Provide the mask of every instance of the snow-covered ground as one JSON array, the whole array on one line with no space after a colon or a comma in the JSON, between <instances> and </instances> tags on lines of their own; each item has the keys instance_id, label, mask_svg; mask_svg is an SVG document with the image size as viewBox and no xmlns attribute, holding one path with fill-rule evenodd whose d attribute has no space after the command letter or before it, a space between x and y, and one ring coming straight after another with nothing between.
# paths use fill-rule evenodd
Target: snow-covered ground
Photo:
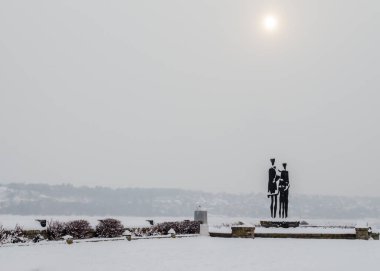
<instances>
[{"instance_id":1,"label":"snow-covered ground","mask_svg":"<svg viewBox=\"0 0 380 271\"><path fill-rule=\"evenodd\" d=\"M143 239L129 242L125 240L105 242L82 242L67 245L63 241L53 242L30 243L26 245L9 244L0 246L0 271L37 271L52 270L57 271L64 270L76 271L117 270L166 270L219 270L277 270L281 269L294 271L303 270L355 270L362 269L377 270L380 266L380 241L288 239L244 239L201 237L191 237L193 238ZM297 232L354 233L353 227L358 221L336 220L308 220L309 225L321 225L327 227L305 227L293 229L268 229L257 227L256 232ZM0 215L0 222L5 228L12 229L17 223L27 229L42 229L34 219L41 219L65 221L76 219L87 219L93 227L104 217L82 216L28 216ZM261 219L251 218L214 216L209 215L210 230L219 232L230 231L230 225L239 221L249 224L258 224ZM125 226L130 227L149 226L147 219L152 219L157 223L167 221L176 221L193 218L191 217L113 217L122 221ZM379 220L366 220L375 229L379 229ZM328 226L349 226L347 227L332 228Z\"/></svg>"},{"instance_id":2,"label":"snow-covered ground","mask_svg":"<svg viewBox=\"0 0 380 271\"><path fill-rule=\"evenodd\" d=\"M0 247L0 269L6 271L72 271L137 270L141 271L194 270L220 271L225 270L288 270L297 271L314 270L318 271L323 270L378 270L380 266L380 241L344 240L264 239L244 239L201 237L188 238L124 241L89 243L81 243L70 245L58 243L39 244L21 247L17 246Z\"/></svg>"}]
</instances>

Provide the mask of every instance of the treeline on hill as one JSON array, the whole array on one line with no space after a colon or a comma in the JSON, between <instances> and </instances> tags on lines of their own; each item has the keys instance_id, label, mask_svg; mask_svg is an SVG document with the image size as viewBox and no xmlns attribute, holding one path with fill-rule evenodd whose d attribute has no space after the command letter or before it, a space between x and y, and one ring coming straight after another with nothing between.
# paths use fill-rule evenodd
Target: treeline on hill
<instances>
[{"instance_id":1,"label":"treeline on hill","mask_svg":"<svg viewBox=\"0 0 380 271\"><path fill-rule=\"evenodd\" d=\"M0 244L13 243L39 242L43 240L63 240L65 236L70 236L74 239L103 238L112 238L121 237L125 231L129 231L134 236L148 236L167 235L170 229L172 229L178 234L196 234L200 232L200 222L187 220L176 222L166 222L155 224L150 227L138 228L125 228L120 221L116 219L108 218L109 219L100 220L96 227L92 228L89 222L85 220L76 220L65 222L51 220L47 224L46 230L39 231L37 230L32 230L28 231L23 229L20 225L16 225L13 230L5 230L0 224Z\"/></svg>"},{"instance_id":2,"label":"treeline on hill","mask_svg":"<svg viewBox=\"0 0 380 271\"><path fill-rule=\"evenodd\" d=\"M269 209L268 197L262 193L239 194L221 193L212 193L175 189L164 189L122 188L115 189L104 187L77 187L70 185L57 185L12 183L14 184L0 184L0 214L37 215L63 215L116 216L192 216L196 205L200 204L208 210L209 214L217 215L251 217L267 217ZM292 189L289 196L289 210L292 217L312 218L355 219L380 217L380 197L342 197L332 196L298 195Z\"/></svg>"}]
</instances>

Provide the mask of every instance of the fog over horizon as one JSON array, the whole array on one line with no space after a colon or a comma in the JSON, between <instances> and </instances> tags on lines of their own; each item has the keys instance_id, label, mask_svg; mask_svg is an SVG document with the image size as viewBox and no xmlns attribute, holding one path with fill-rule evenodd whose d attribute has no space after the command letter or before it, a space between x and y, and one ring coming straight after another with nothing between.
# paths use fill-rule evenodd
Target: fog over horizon
<instances>
[{"instance_id":1,"label":"fog over horizon","mask_svg":"<svg viewBox=\"0 0 380 271\"><path fill-rule=\"evenodd\" d=\"M270 157L275 157L278 168L287 161L290 174L290 193L379 197L380 111L380 49L380 2L373 0L304 1L300 0L267 1L225 0L195 1L165 0L122 1L118 0L16 1L4 0L0 5L0 184L17 182L55 184L68 183L79 186L178 188L212 192L245 193L266 193ZM268 13L278 17L278 28L273 34L263 31L262 20Z\"/></svg>"},{"instance_id":2,"label":"fog over horizon","mask_svg":"<svg viewBox=\"0 0 380 271\"><path fill-rule=\"evenodd\" d=\"M89 189L108 189L117 191L118 190L130 189L143 190L161 190L159 189L168 190L190 192L196 192L214 194L241 195L247 196L252 194L256 196L259 195L267 198L267 193L266 189L258 191L253 190L241 191L232 190L228 191L215 189L189 188L178 187L170 186L132 186L112 185L92 184L80 184L72 182L55 183L41 182L23 182L0 182L0 186L25 186L29 185L36 186L50 186L56 189L60 187L69 187L75 189L82 189L80 188ZM360 195L356 194L350 195L342 195L337 192L331 191L328 193L323 193L311 192L305 193L296 191L292 191L292 195L301 196L309 196L313 197L324 196L328 197L335 196L339 197L356 198L369 198L380 199L380 195L377 194L373 195Z\"/></svg>"},{"instance_id":3,"label":"fog over horizon","mask_svg":"<svg viewBox=\"0 0 380 271\"><path fill-rule=\"evenodd\" d=\"M22 184L0 184L0 214L15 215L93 215L157 216L192 216L195 208L200 205L212 215L233 216L264 217L268 216L268 200L265 193L234 194L228 193L213 193L190 190L154 188L149 189L139 188L110 189L103 187L75 187L70 185ZM312 195L306 195L291 193L289 199L289 215L293 218L331 218L338 219L347 218L351 219L368 218L378 219L380 215L380 197L359 197Z\"/></svg>"}]
</instances>

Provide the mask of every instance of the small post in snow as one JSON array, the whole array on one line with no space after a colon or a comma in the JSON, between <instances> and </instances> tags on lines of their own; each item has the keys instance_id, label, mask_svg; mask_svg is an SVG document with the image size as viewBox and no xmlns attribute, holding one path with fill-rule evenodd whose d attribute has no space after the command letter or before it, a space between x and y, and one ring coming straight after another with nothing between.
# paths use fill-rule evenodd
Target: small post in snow
<instances>
[{"instance_id":1,"label":"small post in snow","mask_svg":"<svg viewBox=\"0 0 380 271\"><path fill-rule=\"evenodd\" d=\"M73 236L69 235L66 235L62 237L66 242L66 243L70 245L73 244Z\"/></svg>"},{"instance_id":2,"label":"small post in snow","mask_svg":"<svg viewBox=\"0 0 380 271\"><path fill-rule=\"evenodd\" d=\"M168 232L169 235L170 233L171 238L176 238L176 234L174 230L174 229L171 228Z\"/></svg>"},{"instance_id":3,"label":"small post in snow","mask_svg":"<svg viewBox=\"0 0 380 271\"><path fill-rule=\"evenodd\" d=\"M125 232L121 235L125 236L128 241L132 241L131 240L132 233L128 230L125 230L127 231L123 231Z\"/></svg>"}]
</instances>

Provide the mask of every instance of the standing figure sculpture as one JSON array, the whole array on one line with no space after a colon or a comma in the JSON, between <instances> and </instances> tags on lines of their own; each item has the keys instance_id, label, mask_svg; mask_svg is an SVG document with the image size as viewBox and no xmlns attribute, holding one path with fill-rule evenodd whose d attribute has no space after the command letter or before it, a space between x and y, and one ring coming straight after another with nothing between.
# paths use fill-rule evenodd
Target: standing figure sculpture
<instances>
[{"instance_id":1,"label":"standing figure sculpture","mask_svg":"<svg viewBox=\"0 0 380 271\"><path fill-rule=\"evenodd\" d=\"M289 175L287 170L286 169L287 163L282 163L284 170L279 170L280 174L281 172L279 183L280 202L279 211L279 217L283 218L287 218L288 214L288 204L289 186L290 188L289 179Z\"/></svg>"},{"instance_id":2,"label":"standing figure sculpture","mask_svg":"<svg viewBox=\"0 0 380 271\"><path fill-rule=\"evenodd\" d=\"M273 159L270 159L272 166L269 170L268 173L269 173L268 188L268 194L267 196L271 198L271 203L270 207L271 213L271 217L274 218L276 217L277 207L277 197L279 192L278 190L278 186L277 181L279 178L279 177L276 172L276 166L274 165L275 161L274 157Z\"/></svg>"}]
</instances>

